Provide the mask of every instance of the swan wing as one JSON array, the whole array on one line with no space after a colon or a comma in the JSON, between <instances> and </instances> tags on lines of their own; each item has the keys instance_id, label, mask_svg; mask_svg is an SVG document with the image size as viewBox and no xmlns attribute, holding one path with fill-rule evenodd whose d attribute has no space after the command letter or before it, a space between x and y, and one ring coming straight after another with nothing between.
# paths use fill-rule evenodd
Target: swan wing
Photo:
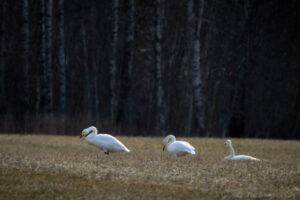
<instances>
[{"instance_id":1,"label":"swan wing","mask_svg":"<svg viewBox=\"0 0 300 200\"><path fill-rule=\"evenodd\" d=\"M195 154L194 148L195 150L195 148L188 143L183 141L178 141L174 142L168 145L168 151L175 155L183 155L188 153L191 154Z\"/></svg>"},{"instance_id":2,"label":"swan wing","mask_svg":"<svg viewBox=\"0 0 300 200\"><path fill-rule=\"evenodd\" d=\"M190 149L195 150L195 149L189 142L183 141L177 141L180 142L189 147Z\"/></svg>"},{"instance_id":3,"label":"swan wing","mask_svg":"<svg viewBox=\"0 0 300 200\"><path fill-rule=\"evenodd\" d=\"M108 134L99 134L96 136L96 140L95 143L100 147L103 149L110 151L125 151L130 152L130 150L121 142L116 138L115 137Z\"/></svg>"},{"instance_id":4,"label":"swan wing","mask_svg":"<svg viewBox=\"0 0 300 200\"><path fill-rule=\"evenodd\" d=\"M239 155L232 157L232 160L251 160L260 161L260 160L254 157L246 155Z\"/></svg>"}]
</instances>

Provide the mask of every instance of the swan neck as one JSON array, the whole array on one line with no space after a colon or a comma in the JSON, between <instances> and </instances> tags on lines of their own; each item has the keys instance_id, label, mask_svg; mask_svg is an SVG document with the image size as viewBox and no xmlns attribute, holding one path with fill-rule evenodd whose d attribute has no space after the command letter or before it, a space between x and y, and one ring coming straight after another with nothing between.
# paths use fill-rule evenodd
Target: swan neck
<instances>
[{"instance_id":1,"label":"swan neck","mask_svg":"<svg viewBox=\"0 0 300 200\"><path fill-rule=\"evenodd\" d=\"M175 136L171 135L170 135L169 139L172 140L168 143L171 143L175 141L176 141L176 140Z\"/></svg>"},{"instance_id":2,"label":"swan neck","mask_svg":"<svg viewBox=\"0 0 300 200\"><path fill-rule=\"evenodd\" d=\"M165 137L164 141L163 139L163 144L167 146L171 143L175 141L176 141L176 140L175 136L171 135L167 135L169 136Z\"/></svg>"},{"instance_id":3,"label":"swan neck","mask_svg":"<svg viewBox=\"0 0 300 200\"><path fill-rule=\"evenodd\" d=\"M90 134L96 134L97 136L98 132L97 129L95 127L91 127L90 129L92 133Z\"/></svg>"},{"instance_id":4,"label":"swan neck","mask_svg":"<svg viewBox=\"0 0 300 200\"><path fill-rule=\"evenodd\" d=\"M86 137L86 141L88 141L88 142L93 144L94 138L96 136L95 132L90 132Z\"/></svg>"},{"instance_id":5,"label":"swan neck","mask_svg":"<svg viewBox=\"0 0 300 200\"><path fill-rule=\"evenodd\" d=\"M230 156L233 156L231 157L235 156L235 152L233 147L231 143L229 144L230 152Z\"/></svg>"}]
</instances>

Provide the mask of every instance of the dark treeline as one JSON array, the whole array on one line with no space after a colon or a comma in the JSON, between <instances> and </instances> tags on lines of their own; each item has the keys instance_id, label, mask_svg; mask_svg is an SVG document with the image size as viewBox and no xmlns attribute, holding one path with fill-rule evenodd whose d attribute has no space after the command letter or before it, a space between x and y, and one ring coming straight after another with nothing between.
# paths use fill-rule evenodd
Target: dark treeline
<instances>
[{"instance_id":1,"label":"dark treeline","mask_svg":"<svg viewBox=\"0 0 300 200\"><path fill-rule=\"evenodd\" d=\"M171 133L180 136L288 138L300 139L300 65L300 15L297 0L284 1L280 0L265 1L257 0L184 0L180 1L168 0L154 0L150 1L136 0L85 1L79 0L1 0L0 21L0 132L29 133L79 134L82 129L90 125L96 125L100 131L108 131L114 134L159 136Z\"/></svg>"}]
</instances>

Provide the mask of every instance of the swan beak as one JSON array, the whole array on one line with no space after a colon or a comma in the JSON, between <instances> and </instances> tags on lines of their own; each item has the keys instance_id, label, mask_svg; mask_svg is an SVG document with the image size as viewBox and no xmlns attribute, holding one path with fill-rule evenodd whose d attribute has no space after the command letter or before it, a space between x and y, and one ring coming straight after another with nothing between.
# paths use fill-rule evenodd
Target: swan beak
<instances>
[{"instance_id":1,"label":"swan beak","mask_svg":"<svg viewBox=\"0 0 300 200\"><path fill-rule=\"evenodd\" d=\"M163 152L165 149L165 145L163 145Z\"/></svg>"},{"instance_id":2,"label":"swan beak","mask_svg":"<svg viewBox=\"0 0 300 200\"><path fill-rule=\"evenodd\" d=\"M82 132L80 136L81 137L79 138L84 137L84 133Z\"/></svg>"}]
</instances>

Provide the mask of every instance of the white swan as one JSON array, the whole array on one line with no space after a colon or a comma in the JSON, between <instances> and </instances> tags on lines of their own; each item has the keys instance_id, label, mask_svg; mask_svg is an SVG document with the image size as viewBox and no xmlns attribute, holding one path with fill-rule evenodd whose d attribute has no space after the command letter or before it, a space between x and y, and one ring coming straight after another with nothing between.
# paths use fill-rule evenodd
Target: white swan
<instances>
[{"instance_id":1,"label":"white swan","mask_svg":"<svg viewBox=\"0 0 300 200\"><path fill-rule=\"evenodd\" d=\"M176 139L174 135L168 135L168 136L164 138L163 143L163 152L165 148L171 153L176 156L180 156L188 154L195 154L195 148L187 142L185 141L176 141Z\"/></svg>"},{"instance_id":2,"label":"white swan","mask_svg":"<svg viewBox=\"0 0 300 200\"><path fill-rule=\"evenodd\" d=\"M130 151L124 144L114 137L108 134L97 134L98 132L96 127L92 126L83 130L80 137L81 137L85 136L88 143L96 146L99 148L104 150L105 154L109 154L109 152L113 152L122 151L130 152Z\"/></svg>"},{"instance_id":3,"label":"white swan","mask_svg":"<svg viewBox=\"0 0 300 200\"><path fill-rule=\"evenodd\" d=\"M235 155L235 152L232 146L231 140L227 140L226 143L230 150L230 155L225 157L224 160L249 160L260 161L260 160L251 156L245 155Z\"/></svg>"}]
</instances>

